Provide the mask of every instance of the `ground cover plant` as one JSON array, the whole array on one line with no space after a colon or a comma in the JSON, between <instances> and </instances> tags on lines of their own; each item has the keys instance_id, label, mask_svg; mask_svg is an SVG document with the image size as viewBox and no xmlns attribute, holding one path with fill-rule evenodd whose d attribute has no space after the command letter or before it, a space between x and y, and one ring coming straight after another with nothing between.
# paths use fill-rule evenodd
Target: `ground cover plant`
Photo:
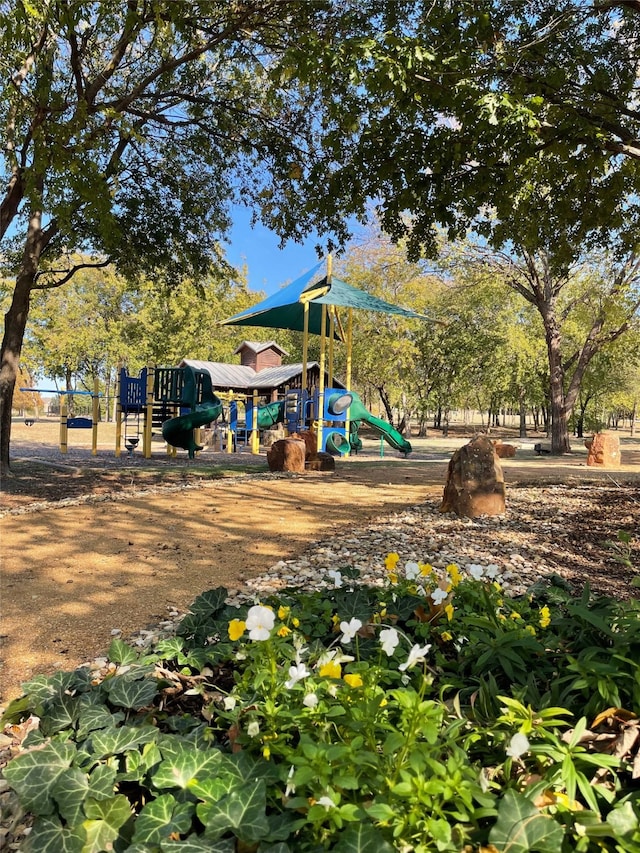
<instances>
[{"instance_id":1,"label":"ground cover plant","mask_svg":"<svg viewBox=\"0 0 640 853\"><path fill-rule=\"evenodd\" d=\"M286 853L290 851L468 851L508 853L575 851L640 851L640 603L575 594L557 577L537 584L524 595L512 596L496 565L449 565L445 572L389 554L385 583L364 587L350 568L330 570L326 588L312 593L286 588L275 597L239 607L228 606L226 589L218 588L199 596L175 632L145 651L114 639L104 670L83 669L34 679L5 713L5 723L37 715L41 724L24 742L25 750L8 764L3 774L35 821L25 847L33 851L85 853L112 850L134 853Z\"/></svg>"}]
</instances>

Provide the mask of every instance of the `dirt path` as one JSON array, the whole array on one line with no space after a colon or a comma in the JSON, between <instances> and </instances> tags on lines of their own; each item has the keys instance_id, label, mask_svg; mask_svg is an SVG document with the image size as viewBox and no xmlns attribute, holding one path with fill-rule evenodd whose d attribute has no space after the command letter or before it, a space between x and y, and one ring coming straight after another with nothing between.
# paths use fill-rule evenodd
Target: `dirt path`
<instances>
[{"instance_id":1,"label":"dirt path","mask_svg":"<svg viewBox=\"0 0 640 853\"><path fill-rule=\"evenodd\" d=\"M27 461L15 463L16 479L4 485L3 508L26 507L58 488L57 498L88 492L103 498L60 507L50 503L23 514L6 514L0 521L3 546L2 595L2 704L20 694L19 684L36 674L73 668L105 651L116 628L126 637L167 617L168 609L185 610L198 593L221 584L232 590L282 559L293 559L315 540L336 538L369 521L441 495L451 448L435 450L409 459L367 457L338 463L336 472L275 479L263 476L207 481L194 466L172 481L165 476L161 484L135 480L146 489L121 493L112 501L109 494L134 482L132 471L118 472L90 457L85 461L90 470L35 467ZM583 456L559 460L541 459L532 453L504 462L506 482L611 479L608 473L585 468ZM640 444L629 445L624 469L614 474L618 478L640 482ZM25 457L38 455L25 446Z\"/></svg>"}]
</instances>

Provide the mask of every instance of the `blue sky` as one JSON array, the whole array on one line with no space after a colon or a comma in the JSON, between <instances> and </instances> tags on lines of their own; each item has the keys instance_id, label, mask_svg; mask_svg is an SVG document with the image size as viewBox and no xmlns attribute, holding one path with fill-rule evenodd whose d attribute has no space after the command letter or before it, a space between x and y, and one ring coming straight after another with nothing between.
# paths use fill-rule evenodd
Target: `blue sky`
<instances>
[{"instance_id":1,"label":"blue sky","mask_svg":"<svg viewBox=\"0 0 640 853\"><path fill-rule=\"evenodd\" d=\"M259 224L252 228L250 224L250 213L247 209L237 206L233 212L234 224L231 235L231 242L227 249L227 257L230 263L239 268L246 263L248 270L248 284L251 291L263 291L268 295L274 293L279 287L296 279L320 262L314 247L319 242L317 236L312 235L302 245L289 240L283 249L279 248L279 237Z\"/></svg>"}]
</instances>

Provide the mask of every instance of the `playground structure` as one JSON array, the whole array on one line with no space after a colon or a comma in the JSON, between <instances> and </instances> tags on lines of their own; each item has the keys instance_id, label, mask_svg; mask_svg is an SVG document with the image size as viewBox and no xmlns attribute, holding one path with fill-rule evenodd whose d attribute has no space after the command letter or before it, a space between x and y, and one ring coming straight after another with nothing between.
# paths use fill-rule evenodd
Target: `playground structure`
<instances>
[{"instance_id":1,"label":"playground structure","mask_svg":"<svg viewBox=\"0 0 640 853\"><path fill-rule=\"evenodd\" d=\"M59 451L65 455L68 451L68 431L75 429L92 429L92 455L97 455L98 423L100 419L100 397L98 379L95 378L93 391L63 391L56 389L21 388L20 391L59 395L60 400L59 439ZM92 414L91 418L80 416L69 417L67 399L74 396L90 396L92 400ZM33 419L25 418L25 423L28 427L34 423Z\"/></svg>"},{"instance_id":2,"label":"playground structure","mask_svg":"<svg viewBox=\"0 0 640 853\"><path fill-rule=\"evenodd\" d=\"M218 433L221 448L230 453L247 446L254 454L259 453L261 433L281 423L288 434L309 430L317 432L321 422L322 432L319 450L342 456L363 447L358 431L363 421L393 447L406 455L412 446L388 423L372 415L365 407L356 392L337 387L325 387L322 402L318 389L286 389L278 399L269 401L254 388L251 393L214 390L211 373L216 363L209 369L184 363L179 367L142 368L138 377L129 376L125 368L120 369L116 422L116 456L120 455L124 438L124 446L131 455L141 440L144 458L150 458L154 431L172 448L184 448L192 459L201 448L198 430L219 420Z\"/></svg>"}]
</instances>

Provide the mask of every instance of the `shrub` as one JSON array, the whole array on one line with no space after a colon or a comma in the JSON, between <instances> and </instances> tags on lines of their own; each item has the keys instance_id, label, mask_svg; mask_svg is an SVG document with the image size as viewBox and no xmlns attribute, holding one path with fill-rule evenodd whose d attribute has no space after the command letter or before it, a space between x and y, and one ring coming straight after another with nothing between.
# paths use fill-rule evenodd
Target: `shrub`
<instances>
[{"instance_id":1,"label":"shrub","mask_svg":"<svg viewBox=\"0 0 640 853\"><path fill-rule=\"evenodd\" d=\"M110 665L98 679L87 668L25 683L25 695L7 708L5 723L37 715L41 726L24 741L25 750L6 766L5 777L35 821L27 846L36 853L92 853L107 850L141 853L375 851L549 851L640 851L640 639L639 604L592 597L587 589L576 599L558 578L538 584L521 597L508 596L495 566L449 566L441 576L429 566L387 557L388 583L379 587L361 585L352 570L332 571L333 587L310 593L289 589L259 603L230 607L224 588L200 595L173 635L143 653L116 639L109 648Z\"/></svg>"}]
</instances>

